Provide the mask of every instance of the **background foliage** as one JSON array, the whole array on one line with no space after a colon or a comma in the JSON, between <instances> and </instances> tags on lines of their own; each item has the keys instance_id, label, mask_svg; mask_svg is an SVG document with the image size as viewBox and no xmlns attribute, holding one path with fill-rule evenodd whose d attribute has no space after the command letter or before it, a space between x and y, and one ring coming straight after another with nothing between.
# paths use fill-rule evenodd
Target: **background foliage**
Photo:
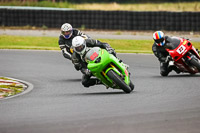
<instances>
[{"instance_id":1,"label":"background foliage","mask_svg":"<svg viewBox=\"0 0 200 133\"><path fill-rule=\"evenodd\" d=\"M26 2L38 2L47 1L51 2L49 1L54 2L64 2L79 3L110 3L114 2L121 3L154 3L169 2L188 2L197 1L198 3L198 0L0 0L2 2L11 2L15 1Z\"/></svg>"}]
</instances>

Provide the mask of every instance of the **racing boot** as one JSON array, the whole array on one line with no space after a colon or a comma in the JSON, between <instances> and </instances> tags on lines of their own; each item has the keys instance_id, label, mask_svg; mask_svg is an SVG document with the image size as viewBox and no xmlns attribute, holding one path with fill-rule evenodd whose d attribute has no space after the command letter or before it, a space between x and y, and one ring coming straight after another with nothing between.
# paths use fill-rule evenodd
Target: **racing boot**
<instances>
[{"instance_id":1,"label":"racing boot","mask_svg":"<svg viewBox=\"0 0 200 133\"><path fill-rule=\"evenodd\" d=\"M180 74L181 71L175 66L172 66L172 70L173 70L178 74Z\"/></svg>"},{"instance_id":2,"label":"racing boot","mask_svg":"<svg viewBox=\"0 0 200 133\"><path fill-rule=\"evenodd\" d=\"M166 63L160 62L160 74L163 76L168 76L168 75L172 70L169 66L168 68L168 63Z\"/></svg>"},{"instance_id":3,"label":"racing boot","mask_svg":"<svg viewBox=\"0 0 200 133\"><path fill-rule=\"evenodd\" d=\"M169 70L171 71L174 70L178 75L181 71L174 65L174 61L169 61Z\"/></svg>"},{"instance_id":4,"label":"racing boot","mask_svg":"<svg viewBox=\"0 0 200 133\"><path fill-rule=\"evenodd\" d=\"M96 85L100 85L103 84L102 81L101 81L98 79L96 79Z\"/></svg>"}]
</instances>

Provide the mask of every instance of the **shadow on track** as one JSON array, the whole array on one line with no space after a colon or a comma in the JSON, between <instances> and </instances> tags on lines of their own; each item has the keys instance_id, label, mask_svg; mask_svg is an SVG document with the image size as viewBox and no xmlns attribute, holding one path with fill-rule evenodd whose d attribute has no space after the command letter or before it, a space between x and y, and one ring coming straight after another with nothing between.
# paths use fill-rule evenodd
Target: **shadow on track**
<instances>
[{"instance_id":1,"label":"shadow on track","mask_svg":"<svg viewBox=\"0 0 200 133\"><path fill-rule=\"evenodd\" d=\"M80 82L81 84L82 79L62 79L64 80L59 80L59 82Z\"/></svg>"},{"instance_id":2,"label":"shadow on track","mask_svg":"<svg viewBox=\"0 0 200 133\"><path fill-rule=\"evenodd\" d=\"M118 91L116 92L99 92L85 93L75 93L67 94L67 96L102 96L105 95L103 96L110 95L118 95L127 94L127 93L122 92L124 91ZM133 91L132 93L128 93L130 94L134 93Z\"/></svg>"},{"instance_id":3,"label":"shadow on track","mask_svg":"<svg viewBox=\"0 0 200 133\"><path fill-rule=\"evenodd\" d=\"M121 92L99 92L87 93L77 94L80 95L112 95L121 94L125 94L123 91Z\"/></svg>"}]
</instances>

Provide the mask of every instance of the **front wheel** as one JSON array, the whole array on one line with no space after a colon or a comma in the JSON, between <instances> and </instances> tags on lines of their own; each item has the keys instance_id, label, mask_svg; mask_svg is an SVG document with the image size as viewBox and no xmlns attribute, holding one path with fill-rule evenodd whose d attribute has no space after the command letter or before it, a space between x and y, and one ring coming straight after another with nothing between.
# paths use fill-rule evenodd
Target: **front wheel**
<instances>
[{"instance_id":1,"label":"front wheel","mask_svg":"<svg viewBox=\"0 0 200 133\"><path fill-rule=\"evenodd\" d=\"M192 65L196 67L199 71L200 73L200 63L199 59L195 58L192 58L190 62Z\"/></svg>"},{"instance_id":2,"label":"front wheel","mask_svg":"<svg viewBox=\"0 0 200 133\"><path fill-rule=\"evenodd\" d=\"M131 80L130 79L130 84L129 85L132 90L134 90L134 86L135 87Z\"/></svg>"},{"instance_id":3,"label":"front wheel","mask_svg":"<svg viewBox=\"0 0 200 133\"><path fill-rule=\"evenodd\" d=\"M130 93L133 89L126 84L120 77L120 76L113 71L114 70L109 70L107 74L108 77L117 85L125 92L128 93Z\"/></svg>"}]
</instances>

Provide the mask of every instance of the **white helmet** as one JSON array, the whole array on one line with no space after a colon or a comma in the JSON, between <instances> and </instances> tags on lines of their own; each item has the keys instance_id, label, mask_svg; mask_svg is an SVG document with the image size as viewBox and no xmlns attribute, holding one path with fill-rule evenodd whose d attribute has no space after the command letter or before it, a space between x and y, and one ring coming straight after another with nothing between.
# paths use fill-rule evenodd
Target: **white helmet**
<instances>
[{"instance_id":1,"label":"white helmet","mask_svg":"<svg viewBox=\"0 0 200 133\"><path fill-rule=\"evenodd\" d=\"M80 36L77 36L73 38L72 42L72 46L74 50L74 51L81 55L85 55L84 54L86 50L86 42L84 38Z\"/></svg>"},{"instance_id":2,"label":"white helmet","mask_svg":"<svg viewBox=\"0 0 200 133\"><path fill-rule=\"evenodd\" d=\"M72 36L73 32L73 30L72 26L68 23L64 23L61 27L61 36L62 34L64 38L68 39Z\"/></svg>"}]
</instances>

